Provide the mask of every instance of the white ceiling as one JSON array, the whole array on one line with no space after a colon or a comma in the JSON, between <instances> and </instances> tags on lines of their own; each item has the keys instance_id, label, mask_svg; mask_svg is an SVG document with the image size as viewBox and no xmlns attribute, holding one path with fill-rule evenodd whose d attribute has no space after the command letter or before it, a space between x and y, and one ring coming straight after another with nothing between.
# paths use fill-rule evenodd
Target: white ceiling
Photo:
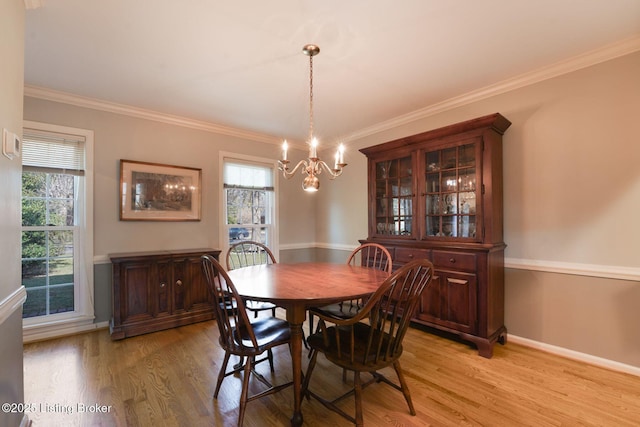
<instances>
[{"instance_id":1,"label":"white ceiling","mask_svg":"<svg viewBox=\"0 0 640 427\"><path fill-rule=\"evenodd\" d=\"M194 0L30 0L27 4L43 5L26 11L25 84L33 89L44 88L75 96L114 103L230 128L304 142L309 127L309 60L301 51L306 43L318 44L322 52L314 58L314 97L315 135L330 144L384 123L406 117L455 99L585 55L623 44L640 50L640 0L320 0L250 0L238 1Z\"/></svg>"}]
</instances>

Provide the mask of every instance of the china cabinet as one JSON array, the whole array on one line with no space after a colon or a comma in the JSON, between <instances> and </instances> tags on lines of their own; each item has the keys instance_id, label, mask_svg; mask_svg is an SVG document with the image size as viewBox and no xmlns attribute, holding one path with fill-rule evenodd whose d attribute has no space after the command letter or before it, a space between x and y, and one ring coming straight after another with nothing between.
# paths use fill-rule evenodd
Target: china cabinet
<instances>
[{"instance_id":1,"label":"china cabinet","mask_svg":"<svg viewBox=\"0 0 640 427\"><path fill-rule=\"evenodd\" d=\"M413 322L432 329L454 334L476 345L481 356L491 358L495 341L505 343L507 331L504 325L504 261L502 179L502 135L512 123L497 113L359 150L368 157L368 238L360 241L380 243L390 250L395 269L414 258L428 258L433 262L435 270L434 278L413 318Z\"/></svg>"},{"instance_id":2,"label":"china cabinet","mask_svg":"<svg viewBox=\"0 0 640 427\"><path fill-rule=\"evenodd\" d=\"M112 309L113 316L110 323L111 339L118 339L185 325L214 318L213 300L209 292L201 267L200 257L204 254L209 254L218 259L220 251L212 249L195 249L189 250L124 253L110 255L113 273L112 288Z\"/></svg>"}]
</instances>

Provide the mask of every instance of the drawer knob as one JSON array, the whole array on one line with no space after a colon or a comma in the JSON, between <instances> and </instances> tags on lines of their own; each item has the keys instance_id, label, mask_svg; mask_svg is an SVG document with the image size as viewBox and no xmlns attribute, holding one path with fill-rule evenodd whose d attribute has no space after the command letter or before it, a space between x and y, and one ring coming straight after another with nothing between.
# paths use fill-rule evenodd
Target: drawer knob
<instances>
[{"instance_id":1,"label":"drawer knob","mask_svg":"<svg viewBox=\"0 0 640 427\"><path fill-rule=\"evenodd\" d=\"M161 281L160 287L163 288L166 286L166 283L162 282Z\"/></svg>"},{"instance_id":2,"label":"drawer knob","mask_svg":"<svg viewBox=\"0 0 640 427\"><path fill-rule=\"evenodd\" d=\"M177 280L176 283L177 286L182 286L183 282L181 280Z\"/></svg>"},{"instance_id":3,"label":"drawer knob","mask_svg":"<svg viewBox=\"0 0 640 427\"><path fill-rule=\"evenodd\" d=\"M412 259L413 257L414 259L414 255L413 254L409 254L408 258Z\"/></svg>"},{"instance_id":4,"label":"drawer knob","mask_svg":"<svg viewBox=\"0 0 640 427\"><path fill-rule=\"evenodd\" d=\"M456 262L455 258L450 258L449 261L451 263L455 263Z\"/></svg>"}]
</instances>

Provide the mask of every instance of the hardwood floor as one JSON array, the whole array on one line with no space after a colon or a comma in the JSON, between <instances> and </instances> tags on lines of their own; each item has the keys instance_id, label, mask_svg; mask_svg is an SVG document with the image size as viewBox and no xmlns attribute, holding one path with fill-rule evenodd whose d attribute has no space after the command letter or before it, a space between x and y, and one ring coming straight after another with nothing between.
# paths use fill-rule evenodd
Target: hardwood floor
<instances>
[{"instance_id":1,"label":"hardwood floor","mask_svg":"<svg viewBox=\"0 0 640 427\"><path fill-rule=\"evenodd\" d=\"M640 425L640 377L599 368L511 343L496 346L492 360L479 357L476 350L464 344L439 337L411 328L405 339L405 350L401 361L417 413L415 417L410 416L402 395L385 384L373 384L364 391L364 422L369 426L635 426ZM212 399L217 373L223 354L217 343L217 326L211 321L113 342L106 330L24 345L25 401L31 405L29 415L34 427L59 426L230 426L236 423L241 380L232 376L225 378L218 400ZM278 394L248 403L244 426L287 426L292 412L292 388ZM341 388L342 372L320 356L310 387L328 394ZM315 401L304 400L302 409L306 426L346 426L350 424ZM266 364L259 365L258 371L277 382L291 380L291 362L285 347L275 351L277 373L272 378ZM342 402L346 411L353 411L353 401ZM261 384L254 380L252 387L260 388Z\"/></svg>"}]
</instances>

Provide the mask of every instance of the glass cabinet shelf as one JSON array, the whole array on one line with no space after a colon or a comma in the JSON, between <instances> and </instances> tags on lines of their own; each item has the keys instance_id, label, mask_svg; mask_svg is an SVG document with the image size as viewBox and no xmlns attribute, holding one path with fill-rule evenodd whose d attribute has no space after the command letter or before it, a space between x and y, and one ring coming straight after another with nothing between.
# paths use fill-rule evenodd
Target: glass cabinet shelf
<instances>
[{"instance_id":1,"label":"glass cabinet shelf","mask_svg":"<svg viewBox=\"0 0 640 427\"><path fill-rule=\"evenodd\" d=\"M475 239L477 227L476 206L477 184L476 163L476 144L472 143L459 146L426 152L424 156L426 166L424 186L425 204L425 237L441 237Z\"/></svg>"},{"instance_id":2,"label":"glass cabinet shelf","mask_svg":"<svg viewBox=\"0 0 640 427\"><path fill-rule=\"evenodd\" d=\"M396 235L412 235L413 207L413 169L411 156L402 158L380 161L375 164L375 217L377 234Z\"/></svg>"}]
</instances>

